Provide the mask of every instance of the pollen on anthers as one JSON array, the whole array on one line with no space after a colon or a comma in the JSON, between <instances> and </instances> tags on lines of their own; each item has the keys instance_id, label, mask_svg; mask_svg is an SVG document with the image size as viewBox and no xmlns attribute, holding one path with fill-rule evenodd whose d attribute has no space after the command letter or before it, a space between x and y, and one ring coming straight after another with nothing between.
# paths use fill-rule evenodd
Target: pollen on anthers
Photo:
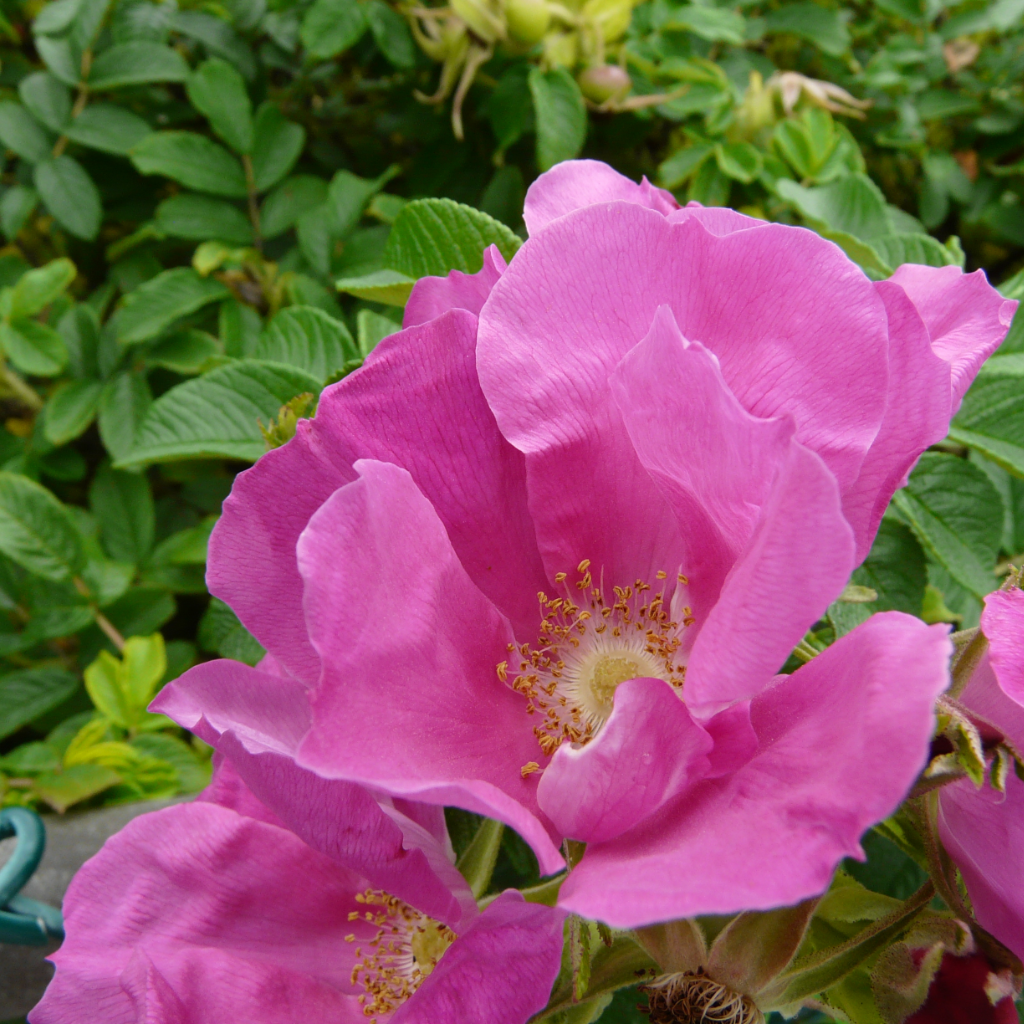
<instances>
[{"instance_id":1,"label":"pollen on anthers","mask_svg":"<svg viewBox=\"0 0 1024 1024\"><path fill-rule=\"evenodd\" d=\"M358 998L364 1015L376 1024L378 1017L390 1015L415 992L457 937L450 928L428 917L386 892L369 889L355 897L358 903L366 904L368 910L349 912L349 922L362 921L376 929L375 934L355 950L356 960L351 976L352 984L365 990ZM349 934L345 941L352 943L357 941L356 934Z\"/></svg>"},{"instance_id":2,"label":"pollen on anthers","mask_svg":"<svg viewBox=\"0 0 1024 1024\"><path fill-rule=\"evenodd\" d=\"M508 644L508 659L496 665L498 678L526 697L526 713L539 716L539 724L533 729L542 750L548 756L565 740L582 746L595 736L612 712L614 690L623 681L640 677L659 677L681 690L686 670L681 661L682 632L694 622L691 608L681 603L689 579L679 571L670 608L666 601L667 571L656 573L659 590L639 578L632 585L612 587L608 598L602 580L594 581L590 559L579 562L574 582L565 571L554 576L560 594L538 593L541 617L540 636L535 646ZM524 777L539 769L531 762L522 769Z\"/></svg>"}]
</instances>

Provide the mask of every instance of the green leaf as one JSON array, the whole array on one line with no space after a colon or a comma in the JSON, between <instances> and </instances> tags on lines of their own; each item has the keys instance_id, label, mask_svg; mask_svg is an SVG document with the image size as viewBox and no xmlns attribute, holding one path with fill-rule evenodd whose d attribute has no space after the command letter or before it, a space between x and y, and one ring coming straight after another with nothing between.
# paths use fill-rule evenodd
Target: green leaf
<instances>
[{"instance_id":1,"label":"green leaf","mask_svg":"<svg viewBox=\"0 0 1024 1024\"><path fill-rule=\"evenodd\" d=\"M98 103L87 106L65 129L65 133L71 141L104 152L120 156L127 156L132 148L153 131L147 122L129 111L111 104Z\"/></svg>"},{"instance_id":2,"label":"green leaf","mask_svg":"<svg viewBox=\"0 0 1024 1024\"><path fill-rule=\"evenodd\" d=\"M684 183L699 167L703 162L715 152L715 146L711 144L694 144L677 151L659 165L657 173L659 182L665 187L671 189L676 188Z\"/></svg>"},{"instance_id":3,"label":"green leaf","mask_svg":"<svg viewBox=\"0 0 1024 1024\"><path fill-rule=\"evenodd\" d=\"M996 355L984 364L976 380L967 393L950 431L951 438L979 451L1013 474L1024 478L1024 361L1024 354Z\"/></svg>"},{"instance_id":4,"label":"green leaf","mask_svg":"<svg viewBox=\"0 0 1024 1024\"><path fill-rule=\"evenodd\" d=\"M775 184L778 194L797 209L814 227L819 225L851 235L860 240L870 242L879 237L893 233L885 199L878 187L865 174L851 174L823 186L807 188L787 179L781 179Z\"/></svg>"},{"instance_id":5,"label":"green leaf","mask_svg":"<svg viewBox=\"0 0 1024 1024\"><path fill-rule=\"evenodd\" d=\"M36 36L35 43L37 52L49 70L62 82L73 87L78 85L81 71L80 54L73 50L69 38L53 38L46 36Z\"/></svg>"},{"instance_id":6,"label":"green leaf","mask_svg":"<svg viewBox=\"0 0 1024 1024\"><path fill-rule=\"evenodd\" d=\"M214 239L234 245L244 246L252 244L253 236L252 227L246 215L235 206L226 201L210 197L184 193L165 200L156 208L155 221L159 229L169 236L200 241Z\"/></svg>"},{"instance_id":7,"label":"green leaf","mask_svg":"<svg viewBox=\"0 0 1024 1024\"><path fill-rule=\"evenodd\" d=\"M906 263L911 263L937 267L957 264L956 259L946 247L929 235L914 233L896 233L871 239L871 246L879 255L885 263L894 268Z\"/></svg>"},{"instance_id":8,"label":"green leaf","mask_svg":"<svg viewBox=\"0 0 1024 1024\"><path fill-rule=\"evenodd\" d=\"M175 615L176 607L174 600L164 589L136 586L121 598L106 608L105 613L118 630L125 636L144 635L151 635Z\"/></svg>"},{"instance_id":9,"label":"green leaf","mask_svg":"<svg viewBox=\"0 0 1024 1024\"><path fill-rule=\"evenodd\" d=\"M220 655L254 665L264 656L265 651L240 622L228 605L213 597L200 623L197 639L203 649Z\"/></svg>"},{"instance_id":10,"label":"green leaf","mask_svg":"<svg viewBox=\"0 0 1024 1024\"><path fill-rule=\"evenodd\" d=\"M275 363L241 360L172 388L157 400L143 422L135 449L120 461L122 465L139 465L151 462L193 458L230 458L253 462L266 451L259 423L267 424L278 412L283 403L298 394L319 391L320 381L301 370Z\"/></svg>"},{"instance_id":11,"label":"green leaf","mask_svg":"<svg viewBox=\"0 0 1024 1024\"><path fill-rule=\"evenodd\" d=\"M247 194L245 178L240 162L223 148L204 136L185 131L165 131L151 134L138 143L130 154L133 163L142 174L158 174L163 175L197 191L230 198L244 198Z\"/></svg>"},{"instance_id":12,"label":"green leaf","mask_svg":"<svg viewBox=\"0 0 1024 1024\"><path fill-rule=\"evenodd\" d=\"M0 227L8 240L13 241L22 229L38 204L39 198L34 188L22 185L15 185L4 191L0 204Z\"/></svg>"},{"instance_id":13,"label":"green leaf","mask_svg":"<svg viewBox=\"0 0 1024 1024\"><path fill-rule=\"evenodd\" d=\"M70 27L82 7L82 0L53 0L41 8L33 21L32 28L33 33L37 35L55 35L63 32Z\"/></svg>"},{"instance_id":14,"label":"green leaf","mask_svg":"<svg viewBox=\"0 0 1024 1024\"><path fill-rule=\"evenodd\" d=\"M84 671L85 686L90 698L98 711L116 725L126 729L132 726L134 717L129 706L122 678L123 674L121 662L107 651L102 650L97 657Z\"/></svg>"},{"instance_id":15,"label":"green leaf","mask_svg":"<svg viewBox=\"0 0 1024 1024\"><path fill-rule=\"evenodd\" d=\"M37 376L57 376L68 362L68 353L60 334L52 328L31 319L19 319L8 322L0 322L0 345L17 369L26 374Z\"/></svg>"},{"instance_id":16,"label":"green leaf","mask_svg":"<svg viewBox=\"0 0 1024 1024\"><path fill-rule=\"evenodd\" d=\"M323 179L310 175L297 175L285 181L264 199L260 213L261 233L265 239L273 238L292 228L302 214L323 204L327 197L327 184Z\"/></svg>"},{"instance_id":17,"label":"green leaf","mask_svg":"<svg viewBox=\"0 0 1024 1024\"><path fill-rule=\"evenodd\" d=\"M164 641L160 632L147 637L135 636L127 639L122 656L124 687L130 706L136 714L142 713L153 697L166 669L167 663Z\"/></svg>"},{"instance_id":18,"label":"green leaf","mask_svg":"<svg viewBox=\"0 0 1024 1024\"><path fill-rule=\"evenodd\" d=\"M89 427L95 418L103 385L96 380L78 380L63 382L51 395L46 406L44 432L48 442L59 446L77 438Z\"/></svg>"},{"instance_id":19,"label":"green leaf","mask_svg":"<svg viewBox=\"0 0 1024 1024\"><path fill-rule=\"evenodd\" d=\"M78 304L66 312L58 321L57 328L62 337L69 352L69 372L74 376L80 378L94 378L100 375L97 360L99 341L99 326L96 314L88 304Z\"/></svg>"},{"instance_id":20,"label":"green leaf","mask_svg":"<svg viewBox=\"0 0 1024 1024\"><path fill-rule=\"evenodd\" d=\"M218 320L218 333L227 355L234 357L243 357L251 354L252 349L258 339L262 326L262 321L256 310L238 300L232 296L221 303Z\"/></svg>"},{"instance_id":21,"label":"green leaf","mask_svg":"<svg viewBox=\"0 0 1024 1024\"><path fill-rule=\"evenodd\" d=\"M999 494L984 472L966 460L949 455L930 452L924 455L911 475L907 486L895 495L896 506L926 550L961 584L979 598L996 589L997 579L993 572L1003 526L1003 510Z\"/></svg>"},{"instance_id":22,"label":"green leaf","mask_svg":"<svg viewBox=\"0 0 1024 1024\"><path fill-rule=\"evenodd\" d=\"M677 29L687 30L711 42L719 41L741 46L745 39L745 21L742 15L735 11L723 8L697 6L693 3L675 9L661 28L670 30Z\"/></svg>"},{"instance_id":23,"label":"green leaf","mask_svg":"<svg viewBox=\"0 0 1024 1024\"><path fill-rule=\"evenodd\" d=\"M67 509L45 488L23 476L8 472L0 472L0 551L27 570L48 579L64 580L79 573L85 564L85 553L82 540Z\"/></svg>"},{"instance_id":24,"label":"green leaf","mask_svg":"<svg viewBox=\"0 0 1024 1024\"><path fill-rule=\"evenodd\" d=\"M209 304L230 297L230 290L218 281L202 277L192 269L179 267L161 273L140 285L126 296L116 315L117 340L122 344L131 345L154 338L178 319L194 312Z\"/></svg>"},{"instance_id":25,"label":"green leaf","mask_svg":"<svg viewBox=\"0 0 1024 1024\"><path fill-rule=\"evenodd\" d=\"M145 374L134 369L118 373L105 384L100 400L98 419L99 432L105 447L115 461L125 457L131 451L140 426L152 403L152 397Z\"/></svg>"},{"instance_id":26,"label":"green leaf","mask_svg":"<svg viewBox=\"0 0 1024 1024\"><path fill-rule=\"evenodd\" d=\"M206 332L195 329L188 329L173 334L160 340L146 352L147 365L160 366L186 376L197 374L213 367L220 353L219 347L216 339Z\"/></svg>"},{"instance_id":27,"label":"green leaf","mask_svg":"<svg viewBox=\"0 0 1024 1024\"><path fill-rule=\"evenodd\" d=\"M207 559L209 537L216 522L216 518L211 516L197 526L179 531L162 541L153 552L149 562L150 566L181 565L200 565L205 563Z\"/></svg>"},{"instance_id":28,"label":"green leaf","mask_svg":"<svg viewBox=\"0 0 1024 1024\"><path fill-rule=\"evenodd\" d=\"M502 823L488 818L484 818L471 842L459 858L456 866L466 880L476 898L481 898L488 890L500 850L504 827Z\"/></svg>"},{"instance_id":29,"label":"green leaf","mask_svg":"<svg viewBox=\"0 0 1024 1024\"><path fill-rule=\"evenodd\" d=\"M203 62L192 74L187 81L187 94L193 106L208 119L215 133L236 153L249 154L253 147L253 127L252 110L244 80L234 66L219 58L212 58Z\"/></svg>"},{"instance_id":30,"label":"green leaf","mask_svg":"<svg viewBox=\"0 0 1024 1024\"><path fill-rule=\"evenodd\" d=\"M40 312L62 293L75 278L77 271L72 261L66 258L59 258L50 262L42 267L30 270L21 276L12 290L9 314L10 319L34 316Z\"/></svg>"},{"instance_id":31,"label":"green leaf","mask_svg":"<svg viewBox=\"0 0 1024 1024\"><path fill-rule=\"evenodd\" d=\"M144 474L119 471L104 462L97 472L89 491L90 507L98 520L104 548L109 556L118 561L141 564L153 546L155 531L155 508L149 484Z\"/></svg>"},{"instance_id":32,"label":"green leaf","mask_svg":"<svg viewBox=\"0 0 1024 1024\"><path fill-rule=\"evenodd\" d=\"M0 677L0 739L4 738L63 702L74 693L78 685L75 676L68 672L52 668L36 668L9 673Z\"/></svg>"},{"instance_id":33,"label":"green leaf","mask_svg":"<svg viewBox=\"0 0 1024 1024\"><path fill-rule=\"evenodd\" d=\"M735 143L720 143L715 146L715 155L719 169L730 178L746 183L752 182L761 171L763 162L760 152L751 144L743 142Z\"/></svg>"},{"instance_id":34,"label":"green leaf","mask_svg":"<svg viewBox=\"0 0 1024 1024\"><path fill-rule=\"evenodd\" d=\"M343 323L321 310L306 306L290 306L278 313L265 328L252 354L255 359L288 364L306 372L321 383L342 369L348 360L359 358L360 354L348 330Z\"/></svg>"},{"instance_id":35,"label":"green leaf","mask_svg":"<svg viewBox=\"0 0 1024 1024\"><path fill-rule=\"evenodd\" d=\"M89 175L75 159L65 155L45 159L35 166L33 178L35 187L50 213L72 235L87 240L93 240L99 232L102 210L99 191Z\"/></svg>"},{"instance_id":36,"label":"green leaf","mask_svg":"<svg viewBox=\"0 0 1024 1024\"><path fill-rule=\"evenodd\" d=\"M358 223L369 201L397 172L397 167L392 167L376 179L364 179L344 170L337 172L332 179L328 191L328 205L333 216L332 233L341 238L347 236Z\"/></svg>"},{"instance_id":37,"label":"green leaf","mask_svg":"<svg viewBox=\"0 0 1024 1024\"><path fill-rule=\"evenodd\" d=\"M42 127L20 103L8 100L0 103L0 139L5 147L30 163L37 163L49 157L55 142L55 137Z\"/></svg>"},{"instance_id":38,"label":"green leaf","mask_svg":"<svg viewBox=\"0 0 1024 1024\"><path fill-rule=\"evenodd\" d=\"M414 279L425 276L443 276L453 269L475 274L482 267L484 250L491 244L496 245L506 260L510 260L522 242L509 228L480 211L448 199L423 199L408 203L398 216L388 238L384 253L385 266Z\"/></svg>"},{"instance_id":39,"label":"green leaf","mask_svg":"<svg viewBox=\"0 0 1024 1024\"><path fill-rule=\"evenodd\" d=\"M18 87L19 95L24 105L41 124L58 134L63 132L70 118L72 103L70 88L48 72L37 72L22 79Z\"/></svg>"},{"instance_id":40,"label":"green leaf","mask_svg":"<svg viewBox=\"0 0 1024 1024\"><path fill-rule=\"evenodd\" d=\"M267 101L261 104L256 114L254 129L254 139L252 151L253 177L257 191L262 192L268 190L279 182L289 173L301 154L305 140L305 131L302 126L286 119L276 104Z\"/></svg>"},{"instance_id":41,"label":"green leaf","mask_svg":"<svg viewBox=\"0 0 1024 1024\"><path fill-rule=\"evenodd\" d=\"M162 82L186 82L190 73L189 66L178 52L170 47L155 42L143 41L134 41L116 44L99 54L93 62L90 73L89 84L92 91L102 91L126 86Z\"/></svg>"},{"instance_id":42,"label":"green leaf","mask_svg":"<svg viewBox=\"0 0 1024 1024\"><path fill-rule=\"evenodd\" d=\"M360 354L364 357L384 338L401 330L400 326L387 317L364 308L357 313L357 337Z\"/></svg>"},{"instance_id":43,"label":"green leaf","mask_svg":"<svg viewBox=\"0 0 1024 1024\"><path fill-rule=\"evenodd\" d=\"M920 545L908 527L886 515L882 521L870 552L862 566L855 570L853 581L857 584L868 587L876 592L878 598L864 606L870 611L897 610L916 615L920 615L927 578L925 557Z\"/></svg>"},{"instance_id":44,"label":"green leaf","mask_svg":"<svg viewBox=\"0 0 1024 1024\"><path fill-rule=\"evenodd\" d=\"M251 49L238 35L224 19L202 11L188 10L175 10L168 16L174 30L185 34L202 43L213 55L222 57L232 63L241 73L246 80L251 82L256 76L256 63Z\"/></svg>"},{"instance_id":45,"label":"green leaf","mask_svg":"<svg viewBox=\"0 0 1024 1024\"><path fill-rule=\"evenodd\" d=\"M559 162L577 157L582 149L587 134L587 117L585 105L579 87L567 69L560 67L544 71L535 66L529 72L529 88L533 99L536 123L536 160L541 171L546 171Z\"/></svg>"},{"instance_id":46,"label":"green leaf","mask_svg":"<svg viewBox=\"0 0 1024 1024\"><path fill-rule=\"evenodd\" d=\"M35 779L33 791L37 796L59 813L63 813L71 806L98 794L121 782L121 776L112 769L98 764L76 764L58 773L45 773Z\"/></svg>"},{"instance_id":47,"label":"green leaf","mask_svg":"<svg viewBox=\"0 0 1024 1024\"><path fill-rule=\"evenodd\" d=\"M336 286L339 290L363 299L383 304L404 307L411 293L415 280L397 271L389 270L383 270L356 277L342 278L336 281Z\"/></svg>"},{"instance_id":48,"label":"green leaf","mask_svg":"<svg viewBox=\"0 0 1024 1024\"><path fill-rule=\"evenodd\" d=\"M381 0L369 0L365 7L365 16L376 44L387 60L394 66L400 68L412 68L416 61L416 50L406 21L397 11Z\"/></svg>"},{"instance_id":49,"label":"green leaf","mask_svg":"<svg viewBox=\"0 0 1024 1024\"><path fill-rule=\"evenodd\" d=\"M329 59L345 51L359 39L367 28L367 22L362 7L357 0L316 0L304 16L301 28L301 39L310 56L323 59Z\"/></svg>"},{"instance_id":50,"label":"green leaf","mask_svg":"<svg viewBox=\"0 0 1024 1024\"><path fill-rule=\"evenodd\" d=\"M825 8L808 0L804 2L788 4L768 13L765 18L765 30L770 33L783 32L796 35L810 42L825 53L837 57L847 52L850 46L850 36L845 21L837 11Z\"/></svg>"}]
</instances>

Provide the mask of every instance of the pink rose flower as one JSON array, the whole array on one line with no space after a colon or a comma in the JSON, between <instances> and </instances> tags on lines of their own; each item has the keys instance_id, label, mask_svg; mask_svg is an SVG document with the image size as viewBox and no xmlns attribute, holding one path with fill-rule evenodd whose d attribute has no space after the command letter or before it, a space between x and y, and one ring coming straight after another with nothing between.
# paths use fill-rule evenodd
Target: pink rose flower
<instances>
[{"instance_id":1,"label":"pink rose flower","mask_svg":"<svg viewBox=\"0 0 1024 1024\"><path fill-rule=\"evenodd\" d=\"M1010 767L1003 794L988 785L977 789L969 779L945 786L939 793L939 829L942 842L962 874L977 921L1019 957L1024 957L1024 784ZM1024 751L1024 590L1009 590L987 595L981 623L989 648L959 699L980 726L983 741L1005 740L1018 751Z\"/></svg>"},{"instance_id":2,"label":"pink rose flower","mask_svg":"<svg viewBox=\"0 0 1024 1024\"><path fill-rule=\"evenodd\" d=\"M77 873L64 901L66 939L52 958L58 969L40 1004L29 1014L32 1024L283 1024L378 1022L384 1024L458 1024L476 1020L521 1024L545 1005L561 961L563 916L555 909L527 903L513 890L500 895L480 914L471 899L453 927L308 846L248 792L224 764L213 786L196 801L137 817ZM337 828L360 827L362 823L341 819Z\"/></svg>"},{"instance_id":3,"label":"pink rose flower","mask_svg":"<svg viewBox=\"0 0 1024 1024\"><path fill-rule=\"evenodd\" d=\"M841 857L860 854L859 835L897 806L926 762L935 698L948 684L946 630L894 612L877 615L790 676L776 674L789 653L839 593L874 536L883 508L923 448L945 435L953 408L979 365L1004 335L1013 309L979 276L912 266L875 285L833 245L809 231L697 207L676 210L666 194L587 161L559 166L536 181L527 198L528 241L506 269L492 251L481 273L420 281L409 300L405 330L381 343L361 370L323 393L316 418L238 479L211 540L208 582L265 646L304 702L301 725L279 749L307 772L423 803L457 805L508 822L533 846L544 874L562 865L558 844L567 836L589 844L561 891L561 906L619 926L792 903L822 890ZM170 693L189 691L190 712L178 716L164 697L156 706L187 725L220 701L221 672L254 704L270 683L254 670L214 663L192 670ZM225 736L239 732L226 714L217 729ZM311 800L295 814L319 814Z\"/></svg>"}]
</instances>

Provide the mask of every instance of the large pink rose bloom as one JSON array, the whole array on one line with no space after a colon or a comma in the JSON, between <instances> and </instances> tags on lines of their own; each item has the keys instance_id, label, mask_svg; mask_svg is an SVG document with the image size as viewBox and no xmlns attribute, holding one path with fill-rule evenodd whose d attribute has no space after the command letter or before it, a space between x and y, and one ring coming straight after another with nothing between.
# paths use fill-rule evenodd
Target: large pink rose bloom
<instances>
[{"instance_id":1,"label":"large pink rose bloom","mask_svg":"<svg viewBox=\"0 0 1024 1024\"><path fill-rule=\"evenodd\" d=\"M141 816L110 840L77 874L63 902L67 937L53 959L58 969L41 1003L29 1015L32 1024L306 1024L324 1020L337 1024L464 1024L469 1021L521 1024L545 1005L561 961L563 915L551 908L527 903L513 890L498 897L480 914L471 899L455 927L424 912L415 899L405 901L304 843L222 766L214 786L195 802ZM452 898L461 901L469 892L464 882ZM360 824L342 819L334 824L341 829Z\"/></svg>"},{"instance_id":2,"label":"large pink rose bloom","mask_svg":"<svg viewBox=\"0 0 1024 1024\"><path fill-rule=\"evenodd\" d=\"M824 889L839 858L860 854L859 835L897 806L926 760L934 699L948 683L946 630L894 612L876 616L791 676L776 675L791 649L837 596L870 544L883 508L923 448L945 435L953 408L982 360L1001 340L1013 309L977 275L906 266L889 282L874 285L834 245L803 229L761 223L724 210L676 209L670 196L588 161L559 166L536 181L527 198L528 241L507 268L492 250L481 273L420 281L407 305L406 330L382 342L362 369L323 394L316 418L238 479L211 540L208 582L259 639L303 703L301 735L261 740L321 779L346 780L401 799L458 805L508 822L530 842L545 873L560 867L559 842L567 836L589 844L561 891L563 906L619 926L791 903ZM189 710L159 705L187 725L221 705L222 676L255 704L270 684L265 673L212 662L172 686ZM236 738L231 712L220 715L218 734ZM291 812L313 820L320 809L308 800Z\"/></svg>"},{"instance_id":3,"label":"large pink rose bloom","mask_svg":"<svg viewBox=\"0 0 1024 1024\"><path fill-rule=\"evenodd\" d=\"M961 872L978 922L1018 956L1024 955L1024 785L1011 767L1003 794L988 785L978 789L967 779L945 786L939 794L939 825L941 840ZM960 699L988 742L1006 741L1019 752L1024 752L1024 590L1010 590L987 595L981 623L990 648L972 676Z\"/></svg>"}]
</instances>

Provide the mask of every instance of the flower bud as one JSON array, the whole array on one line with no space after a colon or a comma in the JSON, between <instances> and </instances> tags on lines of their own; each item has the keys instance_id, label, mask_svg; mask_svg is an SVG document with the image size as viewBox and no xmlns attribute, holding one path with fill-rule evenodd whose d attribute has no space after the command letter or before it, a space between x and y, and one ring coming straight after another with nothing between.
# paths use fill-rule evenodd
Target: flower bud
<instances>
[{"instance_id":1,"label":"flower bud","mask_svg":"<svg viewBox=\"0 0 1024 1024\"><path fill-rule=\"evenodd\" d=\"M584 97L598 104L611 100L618 100L624 98L630 90L632 83L628 73L618 65L602 65L585 69L576 78Z\"/></svg>"},{"instance_id":2,"label":"flower bud","mask_svg":"<svg viewBox=\"0 0 1024 1024\"><path fill-rule=\"evenodd\" d=\"M544 56L549 65L571 68L577 63L579 48L578 34L574 32L551 31L544 38Z\"/></svg>"},{"instance_id":3,"label":"flower bud","mask_svg":"<svg viewBox=\"0 0 1024 1024\"><path fill-rule=\"evenodd\" d=\"M582 14L600 29L602 39L605 44L612 43L624 35L629 25L635 0L587 0L582 9Z\"/></svg>"},{"instance_id":4,"label":"flower bud","mask_svg":"<svg viewBox=\"0 0 1024 1024\"><path fill-rule=\"evenodd\" d=\"M506 0L505 11L508 33L512 40L525 45L533 46L542 40L550 27L551 13L545 0Z\"/></svg>"},{"instance_id":5,"label":"flower bud","mask_svg":"<svg viewBox=\"0 0 1024 1024\"><path fill-rule=\"evenodd\" d=\"M506 31L505 23L497 6L492 0L451 0L451 7L456 14L466 24L470 31L485 43L492 43L505 37Z\"/></svg>"}]
</instances>

